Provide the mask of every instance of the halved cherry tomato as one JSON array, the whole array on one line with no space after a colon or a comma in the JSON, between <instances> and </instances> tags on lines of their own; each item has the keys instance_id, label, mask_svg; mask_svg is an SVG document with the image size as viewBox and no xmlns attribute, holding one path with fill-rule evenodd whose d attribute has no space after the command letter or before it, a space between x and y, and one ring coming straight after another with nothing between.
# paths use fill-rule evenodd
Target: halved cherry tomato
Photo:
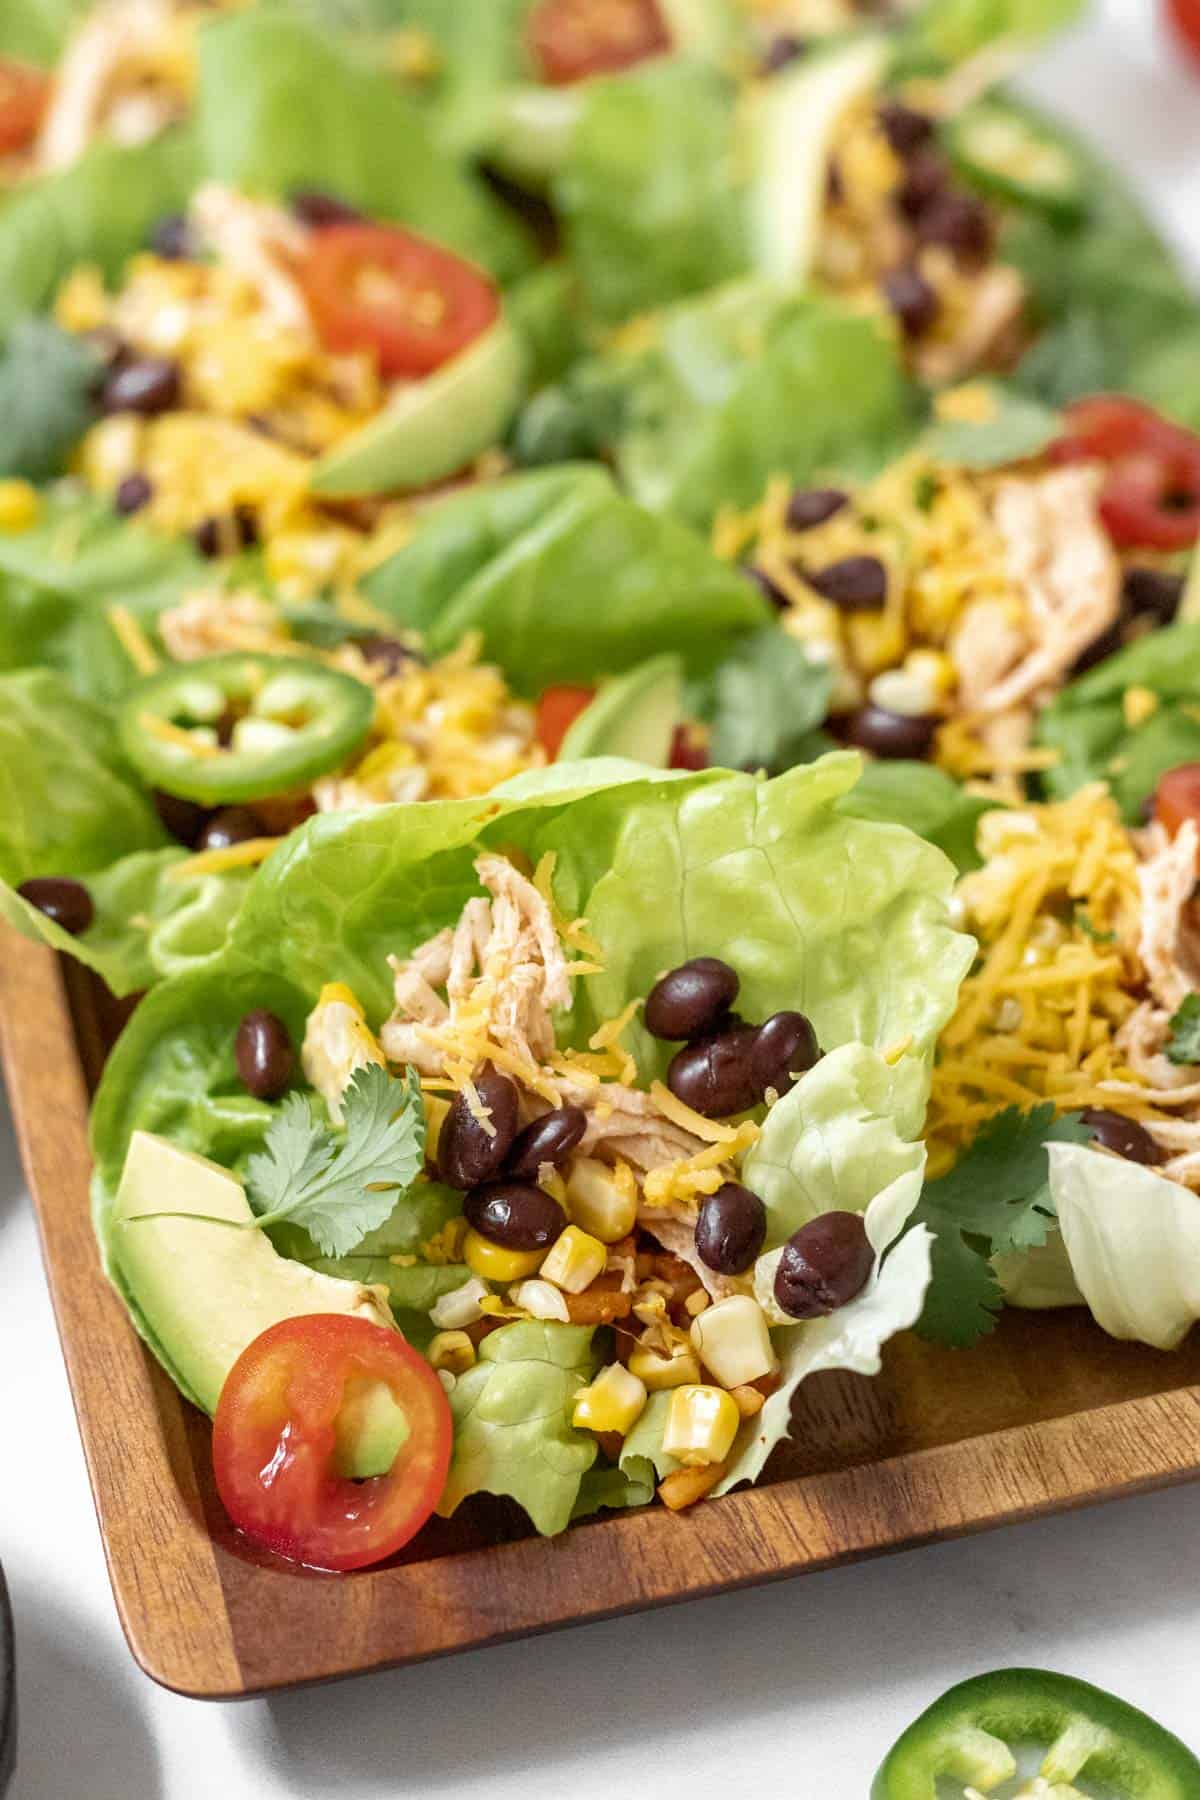
<instances>
[{"instance_id":1,"label":"halved cherry tomato","mask_svg":"<svg viewBox=\"0 0 1200 1800\"><path fill-rule=\"evenodd\" d=\"M1101 519L1116 546L1175 550L1190 547L1200 535L1200 437L1170 422L1141 402L1123 396L1105 395L1084 400L1066 409L1066 434L1049 449L1050 460L1060 463L1094 459L1109 465L1098 502Z\"/></svg>"},{"instance_id":2,"label":"halved cherry tomato","mask_svg":"<svg viewBox=\"0 0 1200 1800\"><path fill-rule=\"evenodd\" d=\"M446 1396L434 1371L400 1335L366 1319L331 1313L288 1318L266 1329L243 1351L224 1383L214 1420L213 1451L218 1492L232 1520L245 1534L278 1554L320 1569L350 1570L380 1561L402 1547L429 1518L444 1486L451 1453L452 1423ZM335 1462L337 1420L350 1388L375 1382L384 1383L406 1418L408 1433L387 1473L357 1482L338 1473Z\"/></svg>"},{"instance_id":3,"label":"halved cherry tomato","mask_svg":"<svg viewBox=\"0 0 1200 1800\"><path fill-rule=\"evenodd\" d=\"M527 45L544 83L565 86L593 75L620 70L672 49L671 36L656 0L541 0L530 16L527 28Z\"/></svg>"},{"instance_id":4,"label":"halved cherry tomato","mask_svg":"<svg viewBox=\"0 0 1200 1800\"><path fill-rule=\"evenodd\" d=\"M1154 797L1154 817L1163 827L1169 836L1174 837L1185 823L1190 820L1200 827L1200 763L1182 764L1168 771L1160 778Z\"/></svg>"},{"instance_id":5,"label":"halved cherry tomato","mask_svg":"<svg viewBox=\"0 0 1200 1800\"><path fill-rule=\"evenodd\" d=\"M536 705L535 728L537 738L551 760L556 759L566 733L574 721L595 698L595 689L589 686L565 684L551 687L544 691Z\"/></svg>"},{"instance_id":6,"label":"halved cherry tomato","mask_svg":"<svg viewBox=\"0 0 1200 1800\"><path fill-rule=\"evenodd\" d=\"M298 274L323 343L335 351L373 350L385 377L420 376L439 368L486 331L499 314L499 296L488 275L446 249L402 229L344 222L315 231L308 255Z\"/></svg>"},{"instance_id":7,"label":"halved cherry tomato","mask_svg":"<svg viewBox=\"0 0 1200 1800\"><path fill-rule=\"evenodd\" d=\"M708 747L703 734L686 721L675 726L670 749L668 767L677 770L700 771L709 767Z\"/></svg>"},{"instance_id":8,"label":"halved cherry tomato","mask_svg":"<svg viewBox=\"0 0 1200 1800\"><path fill-rule=\"evenodd\" d=\"M13 59L0 57L0 154L14 153L29 146L37 134L49 102L51 91L51 79L38 67Z\"/></svg>"},{"instance_id":9,"label":"halved cherry tomato","mask_svg":"<svg viewBox=\"0 0 1200 1800\"><path fill-rule=\"evenodd\" d=\"M1167 12L1182 42L1194 57L1200 58L1200 0L1167 0Z\"/></svg>"}]
</instances>

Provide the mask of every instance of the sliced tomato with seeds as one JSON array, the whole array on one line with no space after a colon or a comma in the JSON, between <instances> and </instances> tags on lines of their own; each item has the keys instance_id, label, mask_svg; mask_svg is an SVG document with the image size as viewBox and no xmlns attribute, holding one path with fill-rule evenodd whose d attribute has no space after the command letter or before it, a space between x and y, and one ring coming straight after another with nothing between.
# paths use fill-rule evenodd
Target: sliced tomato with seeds
<instances>
[{"instance_id":1,"label":"sliced tomato with seeds","mask_svg":"<svg viewBox=\"0 0 1200 1800\"><path fill-rule=\"evenodd\" d=\"M1200 61L1200 0L1167 0L1167 12L1179 38L1194 59Z\"/></svg>"},{"instance_id":2,"label":"sliced tomato with seeds","mask_svg":"<svg viewBox=\"0 0 1200 1800\"><path fill-rule=\"evenodd\" d=\"M622 70L672 48L670 31L656 0L541 0L532 11L527 26L527 46L542 80L549 85L568 85L595 75Z\"/></svg>"},{"instance_id":3,"label":"sliced tomato with seeds","mask_svg":"<svg viewBox=\"0 0 1200 1800\"><path fill-rule=\"evenodd\" d=\"M0 57L0 154L11 154L29 147L37 135L49 103L52 85L49 75L35 66L15 59Z\"/></svg>"},{"instance_id":4,"label":"sliced tomato with seeds","mask_svg":"<svg viewBox=\"0 0 1200 1800\"><path fill-rule=\"evenodd\" d=\"M224 1383L214 1420L213 1451L218 1494L235 1525L254 1541L285 1557L321 1569L345 1572L389 1557L410 1540L430 1516L444 1487L451 1454L452 1422L446 1395L435 1372L399 1334L363 1318L332 1314L288 1318L266 1329L242 1353ZM381 1383L402 1416L393 1435L399 1444L387 1472L357 1481L339 1471L339 1421Z\"/></svg>"},{"instance_id":5,"label":"sliced tomato with seeds","mask_svg":"<svg viewBox=\"0 0 1200 1800\"><path fill-rule=\"evenodd\" d=\"M1200 827L1200 763L1188 763L1168 770L1159 780L1154 796L1153 815L1170 837L1174 837L1185 823L1190 821Z\"/></svg>"},{"instance_id":6,"label":"sliced tomato with seeds","mask_svg":"<svg viewBox=\"0 0 1200 1800\"><path fill-rule=\"evenodd\" d=\"M563 684L547 688L538 701L535 712L535 731L537 739L552 761L558 756L563 740L569 728L595 697L595 688L584 685Z\"/></svg>"},{"instance_id":7,"label":"sliced tomato with seeds","mask_svg":"<svg viewBox=\"0 0 1200 1800\"><path fill-rule=\"evenodd\" d=\"M368 224L342 223L315 231L298 274L320 337L335 352L369 351L375 353L381 373L389 377L419 377L440 368L484 333L498 317L501 302L494 284L484 272L446 249L405 230Z\"/></svg>"},{"instance_id":8,"label":"sliced tomato with seeds","mask_svg":"<svg viewBox=\"0 0 1200 1800\"><path fill-rule=\"evenodd\" d=\"M1124 396L1108 395L1086 399L1066 409L1066 433L1049 450L1050 459L1058 464L1092 459L1108 465L1099 500L1100 515L1113 542L1120 548L1186 549L1200 537L1200 437L1167 420L1144 404Z\"/></svg>"}]
</instances>

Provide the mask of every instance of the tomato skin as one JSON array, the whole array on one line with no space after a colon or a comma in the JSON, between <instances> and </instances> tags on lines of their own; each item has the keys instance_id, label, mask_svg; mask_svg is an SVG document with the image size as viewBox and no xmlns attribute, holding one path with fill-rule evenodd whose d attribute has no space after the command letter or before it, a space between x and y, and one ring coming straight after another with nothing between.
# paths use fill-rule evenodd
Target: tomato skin
<instances>
[{"instance_id":1,"label":"tomato skin","mask_svg":"<svg viewBox=\"0 0 1200 1800\"><path fill-rule=\"evenodd\" d=\"M551 762L557 758L564 738L569 728L595 697L594 686L563 684L547 688L538 700L535 713L535 734Z\"/></svg>"},{"instance_id":2,"label":"tomato skin","mask_svg":"<svg viewBox=\"0 0 1200 1800\"><path fill-rule=\"evenodd\" d=\"M701 771L710 766L707 746L693 728L685 722L677 725L673 734L667 766L674 770Z\"/></svg>"},{"instance_id":3,"label":"tomato skin","mask_svg":"<svg viewBox=\"0 0 1200 1800\"><path fill-rule=\"evenodd\" d=\"M1077 403L1066 410L1066 434L1050 447L1049 458L1057 464L1096 459L1108 465L1099 500L1100 516L1114 544L1122 548L1187 549L1200 537L1200 437L1165 419L1145 405L1128 397L1101 395Z\"/></svg>"},{"instance_id":4,"label":"tomato skin","mask_svg":"<svg viewBox=\"0 0 1200 1800\"><path fill-rule=\"evenodd\" d=\"M1174 837L1185 823L1190 820L1200 827L1200 762L1181 765L1168 771L1160 778L1154 797L1153 815L1170 837Z\"/></svg>"},{"instance_id":5,"label":"tomato skin","mask_svg":"<svg viewBox=\"0 0 1200 1800\"><path fill-rule=\"evenodd\" d=\"M0 57L0 155L18 152L28 147L36 137L49 102L52 84L49 76L36 66L14 59Z\"/></svg>"},{"instance_id":6,"label":"tomato skin","mask_svg":"<svg viewBox=\"0 0 1200 1800\"><path fill-rule=\"evenodd\" d=\"M376 355L381 373L387 377L418 377L435 371L484 333L498 317L500 304L496 287L484 272L446 249L405 230L366 223L336 223L313 232L307 257L297 272L321 340L334 352L371 351Z\"/></svg>"},{"instance_id":7,"label":"tomato skin","mask_svg":"<svg viewBox=\"0 0 1200 1800\"><path fill-rule=\"evenodd\" d=\"M1180 41L1193 58L1200 60L1200 0L1167 0L1167 14Z\"/></svg>"},{"instance_id":8,"label":"tomato skin","mask_svg":"<svg viewBox=\"0 0 1200 1800\"><path fill-rule=\"evenodd\" d=\"M527 48L544 83L565 86L598 74L617 72L672 49L671 35L655 0L541 0L530 15L526 30Z\"/></svg>"},{"instance_id":9,"label":"tomato skin","mask_svg":"<svg viewBox=\"0 0 1200 1800\"><path fill-rule=\"evenodd\" d=\"M246 1535L277 1554L319 1569L347 1571L379 1562L404 1546L429 1518L444 1487L452 1446L452 1421L445 1394L434 1371L399 1334L366 1319L337 1314L316 1314L282 1320L261 1333L243 1352L225 1380L214 1421L213 1454L218 1492L233 1522ZM383 1380L404 1412L410 1431L387 1474L358 1482L339 1475L335 1469L336 1423L348 1380Z\"/></svg>"}]
</instances>

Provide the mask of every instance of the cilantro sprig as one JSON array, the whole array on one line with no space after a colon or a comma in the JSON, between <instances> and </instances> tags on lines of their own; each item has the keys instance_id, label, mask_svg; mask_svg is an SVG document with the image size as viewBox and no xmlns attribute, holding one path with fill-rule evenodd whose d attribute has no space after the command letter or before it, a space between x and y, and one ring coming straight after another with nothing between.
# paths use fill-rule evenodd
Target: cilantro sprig
<instances>
[{"instance_id":1,"label":"cilantro sprig","mask_svg":"<svg viewBox=\"0 0 1200 1800\"><path fill-rule=\"evenodd\" d=\"M1200 994L1193 992L1187 995L1169 1021L1170 1038L1166 1046L1166 1055L1173 1064L1182 1065L1200 1064Z\"/></svg>"},{"instance_id":2,"label":"cilantro sprig","mask_svg":"<svg viewBox=\"0 0 1200 1800\"><path fill-rule=\"evenodd\" d=\"M304 1229L322 1253L333 1258L349 1253L367 1233L382 1224L394 1209L398 1191L410 1187L423 1167L426 1129L418 1075L410 1068L403 1080L394 1079L380 1066L372 1064L357 1070L343 1097L344 1129L339 1131L315 1116L305 1095L290 1094L269 1127L262 1151L247 1159L246 1188L260 1228L286 1221Z\"/></svg>"},{"instance_id":3,"label":"cilantro sprig","mask_svg":"<svg viewBox=\"0 0 1200 1800\"><path fill-rule=\"evenodd\" d=\"M1053 1105L1047 1102L1027 1112L1010 1106L987 1123L950 1172L926 1184L913 1220L926 1224L935 1236L932 1254L933 1275L917 1332L928 1340L958 1348L969 1347L993 1329L1004 1297L990 1260L993 1255L1030 1250L1043 1245L1057 1222L1050 1192L1046 1145L1050 1142L1087 1142L1091 1134L1076 1113L1055 1118Z\"/></svg>"},{"instance_id":4,"label":"cilantro sprig","mask_svg":"<svg viewBox=\"0 0 1200 1800\"><path fill-rule=\"evenodd\" d=\"M67 457L96 415L92 392L102 369L96 350L83 339L64 332L50 320L31 318L16 322L0 359L0 474L40 481L60 474Z\"/></svg>"}]
</instances>

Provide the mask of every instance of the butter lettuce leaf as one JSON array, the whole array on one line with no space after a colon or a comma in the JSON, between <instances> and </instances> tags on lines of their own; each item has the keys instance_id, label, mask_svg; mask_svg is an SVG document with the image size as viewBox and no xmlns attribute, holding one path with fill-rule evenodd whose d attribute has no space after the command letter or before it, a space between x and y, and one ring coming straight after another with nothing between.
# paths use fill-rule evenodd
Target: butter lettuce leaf
<instances>
[{"instance_id":1,"label":"butter lettuce leaf","mask_svg":"<svg viewBox=\"0 0 1200 1800\"><path fill-rule=\"evenodd\" d=\"M918 51L949 64L965 60L999 41L1027 47L1075 22L1084 10L1085 0L924 0L900 35L904 49Z\"/></svg>"},{"instance_id":2,"label":"butter lettuce leaf","mask_svg":"<svg viewBox=\"0 0 1200 1800\"><path fill-rule=\"evenodd\" d=\"M454 1423L454 1453L438 1512L449 1517L468 1496L480 1492L511 1497L522 1506L539 1532L550 1536L568 1525L578 1499L581 1481L596 1460L596 1440L571 1426L574 1396L589 1380L597 1362L591 1350L592 1328L522 1320L489 1334L480 1345L478 1362L459 1378L449 1397Z\"/></svg>"},{"instance_id":3,"label":"butter lettuce leaf","mask_svg":"<svg viewBox=\"0 0 1200 1800\"><path fill-rule=\"evenodd\" d=\"M858 818L904 825L943 851L963 874L982 866L976 845L979 818L998 803L967 793L961 785L932 764L905 760L889 761L877 760L866 763L856 785L839 804L839 811Z\"/></svg>"},{"instance_id":4,"label":"butter lettuce leaf","mask_svg":"<svg viewBox=\"0 0 1200 1800\"><path fill-rule=\"evenodd\" d=\"M1048 1147L1050 1188L1072 1274L1082 1296L1100 1326L1114 1338L1140 1341L1166 1351L1177 1346L1200 1317L1200 1197L1153 1169L1074 1143L1054 1143Z\"/></svg>"}]
</instances>

